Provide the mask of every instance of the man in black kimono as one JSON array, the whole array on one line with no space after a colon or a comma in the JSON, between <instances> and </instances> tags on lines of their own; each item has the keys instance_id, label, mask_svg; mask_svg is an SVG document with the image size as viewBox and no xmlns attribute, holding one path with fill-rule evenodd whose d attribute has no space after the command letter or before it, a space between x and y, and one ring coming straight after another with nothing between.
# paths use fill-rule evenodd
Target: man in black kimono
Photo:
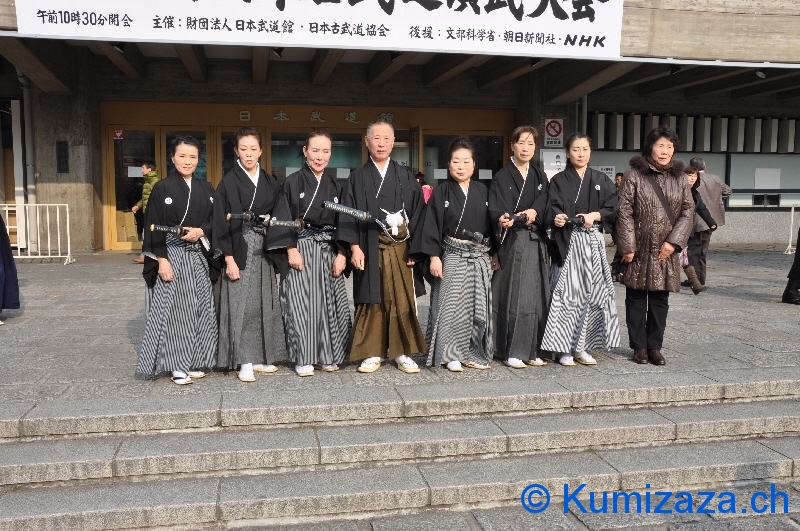
<instances>
[{"instance_id":1,"label":"man in black kimono","mask_svg":"<svg viewBox=\"0 0 800 531\"><path fill-rule=\"evenodd\" d=\"M420 187L409 170L390 159L394 141L394 130L390 123L379 121L368 125L365 141L371 159L363 166L350 174L342 199L342 205L368 212L385 224L386 230L373 222L365 223L341 214L337 230L337 240L349 244L354 272L354 302L356 306L350 352L350 361L361 361L359 372L373 372L378 369L384 356L394 360L400 370L409 373L419 372L419 368L409 355L427 352L427 347L417 319L411 266L415 263L407 257L408 240L421 215L423 206Z\"/></svg>"}]
</instances>

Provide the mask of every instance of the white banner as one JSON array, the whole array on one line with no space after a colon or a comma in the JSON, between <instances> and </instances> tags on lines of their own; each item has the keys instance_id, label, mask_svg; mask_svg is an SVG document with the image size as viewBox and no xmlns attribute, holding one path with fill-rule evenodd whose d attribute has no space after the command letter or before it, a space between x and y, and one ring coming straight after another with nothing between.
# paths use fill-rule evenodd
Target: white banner
<instances>
[{"instance_id":1,"label":"white banner","mask_svg":"<svg viewBox=\"0 0 800 531\"><path fill-rule=\"evenodd\" d=\"M23 36L95 40L253 45L260 46L362 49L398 51L447 52L533 57L619 58L624 0L156 0L16 0L18 31Z\"/></svg>"}]
</instances>

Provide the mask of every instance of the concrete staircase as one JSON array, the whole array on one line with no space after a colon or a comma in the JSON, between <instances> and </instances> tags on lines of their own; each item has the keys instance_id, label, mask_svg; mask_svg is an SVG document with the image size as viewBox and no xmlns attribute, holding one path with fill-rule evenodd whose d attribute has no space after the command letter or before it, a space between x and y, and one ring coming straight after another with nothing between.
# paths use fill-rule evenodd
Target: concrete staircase
<instances>
[{"instance_id":1,"label":"concrete staircase","mask_svg":"<svg viewBox=\"0 0 800 531\"><path fill-rule=\"evenodd\" d=\"M558 380L554 378L484 381L330 389L113 399L44 401L37 404L4 404L0 410L0 529L102 529L184 525L194 527L310 521L314 519L378 515L399 511L421 511L518 500L525 486L538 482L560 497L564 485L586 484L585 492L719 486L753 480L796 483L800 474L800 367L672 372L648 372ZM228 377L215 373L195 385L199 386Z\"/></svg>"}]
</instances>

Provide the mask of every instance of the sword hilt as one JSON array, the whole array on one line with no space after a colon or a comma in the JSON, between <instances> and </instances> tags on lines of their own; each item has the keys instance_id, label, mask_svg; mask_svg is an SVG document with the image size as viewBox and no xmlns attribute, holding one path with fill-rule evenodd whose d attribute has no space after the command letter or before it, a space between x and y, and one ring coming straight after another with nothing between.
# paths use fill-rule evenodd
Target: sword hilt
<instances>
[{"instance_id":1,"label":"sword hilt","mask_svg":"<svg viewBox=\"0 0 800 531\"><path fill-rule=\"evenodd\" d=\"M323 207L327 209L353 217L361 221L366 222L370 221L375 218L368 212L363 211L342 205L341 204L329 201L323 201Z\"/></svg>"},{"instance_id":2,"label":"sword hilt","mask_svg":"<svg viewBox=\"0 0 800 531\"><path fill-rule=\"evenodd\" d=\"M287 227L299 231L303 230L305 225L303 221L298 219L294 221L285 221L277 220L274 218L269 219L269 226Z\"/></svg>"},{"instance_id":3,"label":"sword hilt","mask_svg":"<svg viewBox=\"0 0 800 531\"><path fill-rule=\"evenodd\" d=\"M151 232L165 232L173 234L177 236L182 236L184 232L183 227L177 225L175 226L168 226L155 224L151 224L150 227Z\"/></svg>"}]
</instances>

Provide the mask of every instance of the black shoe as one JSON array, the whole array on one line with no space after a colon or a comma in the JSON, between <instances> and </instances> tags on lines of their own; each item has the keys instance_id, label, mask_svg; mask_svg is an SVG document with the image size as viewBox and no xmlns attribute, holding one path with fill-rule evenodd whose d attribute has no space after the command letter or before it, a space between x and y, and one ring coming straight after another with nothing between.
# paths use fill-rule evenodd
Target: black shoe
<instances>
[{"instance_id":1,"label":"black shoe","mask_svg":"<svg viewBox=\"0 0 800 531\"><path fill-rule=\"evenodd\" d=\"M787 291L784 291L781 302L791 304L800 305L800 291L796 290Z\"/></svg>"},{"instance_id":2,"label":"black shoe","mask_svg":"<svg viewBox=\"0 0 800 531\"><path fill-rule=\"evenodd\" d=\"M691 282L688 280L683 280L680 285L684 287L691 287Z\"/></svg>"},{"instance_id":3,"label":"black shoe","mask_svg":"<svg viewBox=\"0 0 800 531\"><path fill-rule=\"evenodd\" d=\"M647 353L650 363L657 365L665 365L666 362L660 350L649 350L648 348Z\"/></svg>"},{"instance_id":4,"label":"black shoe","mask_svg":"<svg viewBox=\"0 0 800 531\"><path fill-rule=\"evenodd\" d=\"M648 351L645 349L635 349L633 359L638 364L644 364L648 363Z\"/></svg>"}]
</instances>

